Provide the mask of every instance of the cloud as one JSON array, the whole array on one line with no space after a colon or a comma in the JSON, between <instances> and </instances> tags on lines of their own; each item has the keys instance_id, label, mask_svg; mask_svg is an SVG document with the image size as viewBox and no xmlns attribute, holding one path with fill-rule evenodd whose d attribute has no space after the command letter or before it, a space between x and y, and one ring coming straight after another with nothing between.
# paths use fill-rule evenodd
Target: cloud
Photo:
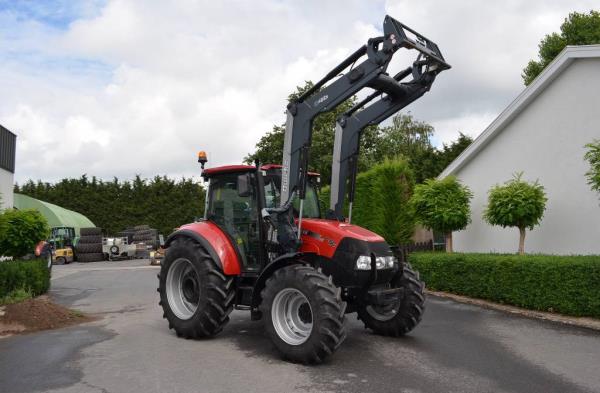
<instances>
[{"instance_id":1,"label":"cloud","mask_svg":"<svg viewBox=\"0 0 600 393\"><path fill-rule=\"evenodd\" d=\"M556 29L569 10L592 8L591 2L580 1L575 4L524 2L495 3L467 1L444 3L432 1L287 1L271 0L246 2L183 1L174 6L165 2L109 0L75 7L73 2L57 1L57 7L0 9L0 88L4 94L0 106L0 122L18 134L17 167L16 179L20 182L30 178L50 181L86 173L104 178L163 175L190 176L199 174L194 155L199 148L209 151L210 165L239 163L263 133L285 120L284 111L287 95L306 80L316 80L372 36L378 35L386 11L439 43L453 69L441 75L429 94L409 108L417 118L435 124L439 144L455 138L459 130L475 136L522 88L520 70L535 53L540 37Z\"/></svg>"}]
</instances>

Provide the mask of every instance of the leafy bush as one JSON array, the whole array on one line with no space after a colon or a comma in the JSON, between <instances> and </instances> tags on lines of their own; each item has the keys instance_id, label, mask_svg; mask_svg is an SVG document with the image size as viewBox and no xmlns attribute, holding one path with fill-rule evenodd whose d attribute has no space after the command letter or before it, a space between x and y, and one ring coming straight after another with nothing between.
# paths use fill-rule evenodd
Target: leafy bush
<instances>
[{"instance_id":1,"label":"leafy bush","mask_svg":"<svg viewBox=\"0 0 600 393\"><path fill-rule=\"evenodd\" d=\"M46 239L50 233L50 229L46 220L38 210L22 210L6 209L0 216L0 255L9 256L17 258L33 252L36 244L42 240Z\"/></svg>"},{"instance_id":2,"label":"leafy bush","mask_svg":"<svg viewBox=\"0 0 600 393\"><path fill-rule=\"evenodd\" d=\"M33 296L38 296L48 291L50 284L50 273L47 267L47 262L44 260L39 260L20 261L0 262L0 299L13 296L15 292L22 291L28 292Z\"/></svg>"},{"instance_id":3,"label":"leafy bush","mask_svg":"<svg viewBox=\"0 0 600 393\"><path fill-rule=\"evenodd\" d=\"M467 186L463 185L453 176L449 176L441 180L429 179L424 184L416 185L414 194L411 199L411 204L415 211L417 221L421 223L425 228L432 229L444 233L446 237L446 251L452 252L452 232L464 229L470 223L470 201L472 194L470 190Z\"/></svg>"},{"instance_id":4,"label":"leafy bush","mask_svg":"<svg viewBox=\"0 0 600 393\"><path fill-rule=\"evenodd\" d=\"M504 227L515 227L519 228L520 236L518 252L524 255L525 230L528 229L532 230L534 226L538 225L543 215L547 200L543 186L537 181L533 183L529 183L521 179L523 174L521 173L515 175L512 179L502 185L496 185L490 189L488 199L488 204L483 216L486 221L492 225L498 225Z\"/></svg>"},{"instance_id":5,"label":"leafy bush","mask_svg":"<svg viewBox=\"0 0 600 393\"><path fill-rule=\"evenodd\" d=\"M576 316L600 317L600 292L597 287L600 282L600 256L572 256L524 255L441 253L413 253L408 257L411 263L420 273L429 288L513 305L536 310L553 311Z\"/></svg>"}]
</instances>

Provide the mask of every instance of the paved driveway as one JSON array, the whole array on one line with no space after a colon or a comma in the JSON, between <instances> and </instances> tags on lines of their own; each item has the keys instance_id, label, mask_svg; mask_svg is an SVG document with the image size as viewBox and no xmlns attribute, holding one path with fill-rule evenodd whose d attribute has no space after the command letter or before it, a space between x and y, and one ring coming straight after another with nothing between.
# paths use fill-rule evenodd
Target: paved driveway
<instances>
[{"instance_id":1,"label":"paved driveway","mask_svg":"<svg viewBox=\"0 0 600 393\"><path fill-rule=\"evenodd\" d=\"M429 298L424 320L412 334L399 340L376 336L365 330L353 314L349 315L348 339L326 364L310 367L282 362L264 334L261 323L250 321L248 313L235 311L223 332L213 339L193 341L177 338L161 317L156 289L158 269L139 261L129 262L55 266L51 295L58 302L83 311L100 314L101 319L85 325L21 336L0 339L0 392L180 392L543 392L573 392L600 391L600 334L592 331L518 317L436 298Z\"/></svg>"}]
</instances>

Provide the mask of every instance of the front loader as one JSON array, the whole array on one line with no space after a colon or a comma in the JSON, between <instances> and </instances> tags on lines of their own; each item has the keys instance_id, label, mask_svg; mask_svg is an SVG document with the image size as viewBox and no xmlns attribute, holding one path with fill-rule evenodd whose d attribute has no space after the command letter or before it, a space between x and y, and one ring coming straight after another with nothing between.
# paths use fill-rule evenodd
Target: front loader
<instances>
[{"instance_id":1,"label":"front loader","mask_svg":"<svg viewBox=\"0 0 600 393\"><path fill-rule=\"evenodd\" d=\"M198 158L203 170L202 174L208 185L204 219L182 226L169 236L165 244L166 252L159 276L160 301L165 317L178 336L196 338L213 336L225 327L232 309L249 310L252 320L262 320L267 333L284 358L301 363L319 363L334 353L346 337L345 314L356 311L367 327L382 335L399 336L408 333L419 323L424 309L424 285L410 266L398 260L390 247L381 236L353 224L343 216L342 208L348 182L350 203L353 198L360 133L368 125L377 124L428 91L438 73L449 68L436 44L387 15L383 25L384 35L370 40L296 100L288 105L284 144L283 165L234 165L203 169L207 158L202 151ZM322 215L317 195L319 175L308 170L313 119L319 114L331 110L366 87L374 91L337 121L330 211ZM419 54L412 66L390 78L386 71L395 52L402 48L416 50ZM414 76L410 82L401 82L410 75Z\"/></svg>"}]
</instances>

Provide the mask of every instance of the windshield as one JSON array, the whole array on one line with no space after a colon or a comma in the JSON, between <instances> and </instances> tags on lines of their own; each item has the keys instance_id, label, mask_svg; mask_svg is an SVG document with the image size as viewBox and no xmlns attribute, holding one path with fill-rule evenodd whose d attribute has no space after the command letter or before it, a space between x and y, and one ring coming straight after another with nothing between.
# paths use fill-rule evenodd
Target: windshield
<instances>
[{"instance_id":1,"label":"windshield","mask_svg":"<svg viewBox=\"0 0 600 393\"><path fill-rule=\"evenodd\" d=\"M303 217L310 218L320 218L319 201L314 179L310 179L307 183L306 193L303 210ZM265 207L269 208L274 207L278 207L280 204L280 177L276 176L265 176L265 201L266 199ZM296 196L293 202L294 214L296 217L299 215L300 199Z\"/></svg>"}]
</instances>

